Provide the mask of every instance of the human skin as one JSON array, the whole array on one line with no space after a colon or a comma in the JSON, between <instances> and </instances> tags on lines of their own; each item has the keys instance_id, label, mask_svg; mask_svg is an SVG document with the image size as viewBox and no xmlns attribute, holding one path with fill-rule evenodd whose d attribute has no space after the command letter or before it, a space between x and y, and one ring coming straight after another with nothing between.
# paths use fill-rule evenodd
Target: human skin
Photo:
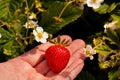
<instances>
[{"instance_id":1,"label":"human skin","mask_svg":"<svg viewBox=\"0 0 120 80\"><path fill-rule=\"evenodd\" d=\"M29 51L15 58L5 62L1 63L0 64L0 80L73 80L81 71L84 65L84 61L85 57L83 53L83 49L85 46L85 44L83 40L79 39L74 40L72 41L71 37L66 35L60 36L61 39L64 39L69 40L70 44L70 45L66 47L70 52L72 54L70 54L71 56L69 62L65 68L66 69L64 69L59 73L55 73L50 70L48 66L44 55L45 55L45 53L46 49L52 45L54 44L48 42L37 46Z\"/></svg>"}]
</instances>

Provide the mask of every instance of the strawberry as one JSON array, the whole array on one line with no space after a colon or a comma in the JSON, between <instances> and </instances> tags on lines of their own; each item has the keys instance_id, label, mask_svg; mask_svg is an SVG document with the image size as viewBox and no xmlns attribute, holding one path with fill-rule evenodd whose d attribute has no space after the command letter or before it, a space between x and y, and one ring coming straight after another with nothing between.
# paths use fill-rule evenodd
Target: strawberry
<instances>
[{"instance_id":1,"label":"strawberry","mask_svg":"<svg viewBox=\"0 0 120 80\"><path fill-rule=\"evenodd\" d=\"M59 40L57 41L53 42L56 44L52 46L51 46L46 50L45 55L49 68L54 72L57 73L61 72L66 66L69 61L70 57L70 53L68 49L66 47L65 49L65 44L66 44L69 42L64 40L62 42L58 41L61 40L60 39L56 39Z\"/></svg>"}]
</instances>

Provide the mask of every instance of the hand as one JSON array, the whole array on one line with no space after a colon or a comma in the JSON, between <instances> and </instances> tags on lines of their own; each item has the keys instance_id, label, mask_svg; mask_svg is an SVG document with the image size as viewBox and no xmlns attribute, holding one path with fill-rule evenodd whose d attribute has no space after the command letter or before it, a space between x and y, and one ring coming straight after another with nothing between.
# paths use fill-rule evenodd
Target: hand
<instances>
[{"instance_id":1,"label":"hand","mask_svg":"<svg viewBox=\"0 0 120 80\"><path fill-rule=\"evenodd\" d=\"M20 56L3 63L0 63L0 79L3 80L72 80L79 74L82 69L84 65L84 61L85 57L82 53L83 53L82 47L83 49L85 46L85 44L83 40L77 39L73 41L72 40L69 36L63 35L65 36L61 36L61 39L65 39L70 41L70 45L68 46L67 47L71 54L71 56L68 64L65 69L64 69L59 73L57 74L52 72L49 68L46 61L44 56L45 52L45 51L49 46L54 45L48 42L44 44L42 44L27 52L26 52Z\"/></svg>"}]
</instances>

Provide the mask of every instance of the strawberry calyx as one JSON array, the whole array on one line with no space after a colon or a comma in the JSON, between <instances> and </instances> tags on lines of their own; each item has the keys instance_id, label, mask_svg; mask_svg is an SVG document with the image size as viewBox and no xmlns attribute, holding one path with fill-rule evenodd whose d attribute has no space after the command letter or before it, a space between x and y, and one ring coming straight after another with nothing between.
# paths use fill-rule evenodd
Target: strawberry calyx
<instances>
[{"instance_id":1,"label":"strawberry calyx","mask_svg":"<svg viewBox=\"0 0 120 80\"><path fill-rule=\"evenodd\" d=\"M49 41L52 43L56 45L59 45L65 47L69 45L70 43L68 42L70 41L65 39L61 40L60 36L61 35L57 36L57 38L53 40Z\"/></svg>"}]
</instances>

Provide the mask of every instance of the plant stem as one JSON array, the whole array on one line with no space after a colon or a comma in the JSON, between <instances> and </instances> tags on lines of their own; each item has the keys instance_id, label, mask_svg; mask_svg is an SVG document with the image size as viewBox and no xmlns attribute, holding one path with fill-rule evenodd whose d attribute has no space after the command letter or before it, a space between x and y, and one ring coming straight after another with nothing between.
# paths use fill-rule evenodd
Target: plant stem
<instances>
[{"instance_id":1,"label":"plant stem","mask_svg":"<svg viewBox=\"0 0 120 80\"><path fill-rule=\"evenodd\" d=\"M28 17L29 16L28 11L29 13L29 8L27 0L25 2L26 6L25 13L27 16ZM28 21L28 18L27 19Z\"/></svg>"},{"instance_id":2,"label":"plant stem","mask_svg":"<svg viewBox=\"0 0 120 80\"><path fill-rule=\"evenodd\" d=\"M63 8L58 17L59 18L60 18L65 10L68 6L69 5L73 2L75 1L70 1L68 2L67 3Z\"/></svg>"}]
</instances>

